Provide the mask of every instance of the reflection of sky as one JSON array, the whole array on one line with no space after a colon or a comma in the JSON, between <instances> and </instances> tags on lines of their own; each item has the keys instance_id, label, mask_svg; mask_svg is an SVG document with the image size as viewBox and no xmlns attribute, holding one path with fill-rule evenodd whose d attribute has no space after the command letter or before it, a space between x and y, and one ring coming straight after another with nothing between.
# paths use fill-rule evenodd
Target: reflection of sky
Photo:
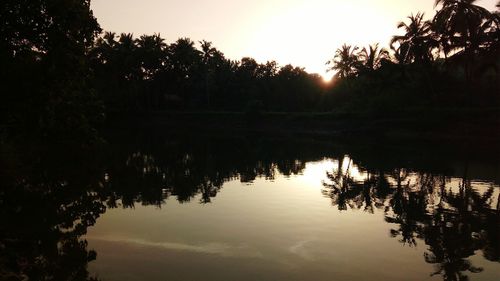
<instances>
[{"instance_id":1,"label":"reflection of sky","mask_svg":"<svg viewBox=\"0 0 500 281\"><path fill-rule=\"evenodd\" d=\"M389 235L389 230L395 226L385 223L382 210L375 210L374 214L349 210L340 212L321 194L322 182L326 180L326 171L336 171L339 162L332 160L308 163L302 175L283 177L278 175L273 182L258 177L252 185L243 184L236 180L226 183L211 204L199 204L198 196L189 203L179 204L172 196L161 208L136 205L135 209L109 209L88 232L89 248L97 251L98 259L90 265L91 272L98 273L103 280L309 280L312 275L315 280L373 280L374 275L380 280L421 280L422 276L430 280L441 280L441 276L429 277L432 266L424 262L423 255L426 247L423 241L418 241L416 248L405 247ZM486 272L500 274L499 266L477 257L474 265L484 267ZM352 161L349 167L352 176L362 181L366 176ZM451 189L457 188L460 179L452 179L446 186ZM343 162L346 170L350 159L346 157ZM415 175L410 175L409 179L417 184Z\"/></svg>"},{"instance_id":2,"label":"reflection of sky","mask_svg":"<svg viewBox=\"0 0 500 281\"><path fill-rule=\"evenodd\" d=\"M248 248L246 245L230 245L222 243L210 243L198 245L185 244L181 243L161 242L153 242L145 240L135 239L123 239L123 240L111 237L107 238L103 237L93 238L94 241L118 243L133 245L137 247L146 248L156 248L168 251L173 251L190 252L204 254L220 255L226 257L259 257L261 254Z\"/></svg>"},{"instance_id":3,"label":"reflection of sky","mask_svg":"<svg viewBox=\"0 0 500 281\"><path fill-rule=\"evenodd\" d=\"M388 44L391 36L398 32L396 28L397 23L412 13L423 11L430 17L433 13L435 0L255 0L198 0L194 1L178 0L92 0L92 8L103 29L119 32L131 32L138 36L144 34L160 33L169 43L180 37L190 37L196 41L204 39L210 41L231 59L239 59L244 56L251 56L262 62L269 60L275 60L282 65L290 63L305 67L308 71L326 75L325 62L333 56L334 50L344 43L363 45L379 42L384 45ZM497 0L481 0L476 2L493 11Z\"/></svg>"}]
</instances>

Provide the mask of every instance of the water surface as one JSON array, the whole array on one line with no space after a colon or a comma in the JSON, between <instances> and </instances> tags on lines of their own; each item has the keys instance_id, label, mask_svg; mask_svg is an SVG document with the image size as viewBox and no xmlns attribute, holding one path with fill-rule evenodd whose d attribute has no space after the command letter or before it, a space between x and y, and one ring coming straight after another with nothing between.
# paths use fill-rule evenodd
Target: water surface
<instances>
[{"instance_id":1,"label":"water surface","mask_svg":"<svg viewBox=\"0 0 500 281\"><path fill-rule=\"evenodd\" d=\"M4 214L8 214L9 233L5 234L2 245L5 273L14 268L29 276L79 276L84 280L91 275L103 280L437 280L497 280L500 275L500 215L499 158L488 153L452 148L444 150L402 145L398 148L371 143L345 145L327 140L243 137L186 137L136 135L112 139L98 154L85 156L71 155L40 157L52 164L38 166L13 176L18 187L3 194ZM72 158L62 165L60 157ZM20 218L31 220L31 224L21 222Z\"/></svg>"}]
</instances>

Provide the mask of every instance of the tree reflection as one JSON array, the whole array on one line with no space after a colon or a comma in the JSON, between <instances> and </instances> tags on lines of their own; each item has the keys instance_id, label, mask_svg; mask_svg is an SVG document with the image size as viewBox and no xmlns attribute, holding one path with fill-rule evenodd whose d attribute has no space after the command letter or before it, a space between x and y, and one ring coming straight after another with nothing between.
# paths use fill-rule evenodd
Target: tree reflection
<instances>
[{"instance_id":1,"label":"tree reflection","mask_svg":"<svg viewBox=\"0 0 500 281\"><path fill-rule=\"evenodd\" d=\"M305 151L298 149L297 145L289 144L277 149L277 144L272 141L251 141L239 139L207 139L202 142L185 140L179 141L174 139L161 143L145 145L148 141L141 140L139 144L127 146L113 154L113 159L109 159L107 171L108 176L105 186L108 207L117 207L119 200L123 207L133 207L135 203L160 207L169 196L174 196L180 203L189 202L196 197L201 204L209 203L215 198L225 182L236 180L249 184L259 178L273 181L278 174L285 176L298 175L304 170L306 161L322 159L324 155L321 148L315 149L304 147ZM239 143L234 146L233 142Z\"/></svg>"},{"instance_id":2,"label":"tree reflection","mask_svg":"<svg viewBox=\"0 0 500 281\"><path fill-rule=\"evenodd\" d=\"M368 212L373 213L375 209L383 207L386 196L390 193L389 184L384 174L380 172L366 171L366 175L361 179L357 179L351 175L351 170L353 163L352 159L348 158L338 160L338 166L335 171L326 173L328 182L323 182L324 189L323 194L332 199L332 204L338 207L339 210L346 210L349 208L355 210L363 209ZM347 167L345 165L347 159Z\"/></svg>"},{"instance_id":3,"label":"tree reflection","mask_svg":"<svg viewBox=\"0 0 500 281\"><path fill-rule=\"evenodd\" d=\"M98 174L88 168L86 160L75 155L57 154L49 153L33 154L26 159L18 158L14 166L14 162L2 161L3 171L0 175L2 188L0 194L0 218L2 222L0 226L0 280L97 280L90 276L87 270L87 264L96 258L96 252L87 249L87 242L81 238L105 209L98 192L99 187ZM3 157L8 155L2 153Z\"/></svg>"},{"instance_id":4,"label":"tree reflection","mask_svg":"<svg viewBox=\"0 0 500 281\"><path fill-rule=\"evenodd\" d=\"M468 273L480 273L483 269L473 265L469 258L475 255L475 251L481 251L487 260L499 262L500 213L498 207L500 199L495 194L495 190L492 185L487 188L477 188L467 176L467 170L460 181L443 175L429 172L412 171L406 168L396 168L389 172L381 170L377 172L370 168L365 168L367 176L356 178L349 174L349 169L353 164L350 158L346 170L340 159L338 167L332 172L328 172L323 192L339 210L351 209L372 212L374 208L379 209L385 213L385 221L396 226L389 231L391 236L398 239L403 245L417 246L418 241L423 241L428 247L424 257L426 262L434 265L435 269L432 275L441 275L447 281L469 280Z\"/></svg>"},{"instance_id":5,"label":"tree reflection","mask_svg":"<svg viewBox=\"0 0 500 281\"><path fill-rule=\"evenodd\" d=\"M251 183L258 178L273 180L279 175L286 176L301 174L307 162L322 159L326 156L336 159L336 168L326 173L326 179L323 184L323 194L340 210L359 210L370 213L383 212L386 222L391 225L390 235L404 245L412 247L426 245L425 262L434 265L433 275L441 275L444 280L467 280L470 273L480 273L482 269L472 264L470 257L480 250L487 260L499 262L499 198L492 185L485 190L477 188L467 176L467 168L460 180L444 171L400 165L401 161L382 161L370 153L358 155L359 159L346 157L333 147L314 147L297 143L285 144L279 141L242 139L238 138L210 138L193 140L168 138L158 143L150 139L120 150L108 164L109 179L105 184L105 196L109 207L118 207L120 201L123 207L132 207L137 203L161 207L170 196L182 203L195 199L204 204L211 202L221 190L225 182L236 180L246 183Z\"/></svg>"},{"instance_id":6,"label":"tree reflection","mask_svg":"<svg viewBox=\"0 0 500 281\"><path fill-rule=\"evenodd\" d=\"M94 152L77 148L61 148L32 151L3 153L12 149L0 148L2 153L0 175L2 186L0 193L0 280L93 280L87 270L88 263L96 258L96 253L89 249L83 237L88 229L107 208L132 208L137 204L160 207L174 200L183 203L193 201L203 204L212 203L227 181L239 181L248 185L258 179L273 180L277 178L302 174L308 162L334 158L335 168L327 172L322 191L340 211L350 210L384 214L385 221L391 225L390 236L409 247L426 246L425 261L434 266L433 275L441 275L444 280L468 280L469 275L484 270L472 263L470 258L480 251L486 260L500 262L500 196L494 184L478 186L472 179L467 164L460 180L441 163L442 170L422 168L418 162L408 166L396 156L404 153L385 154L381 157L375 153L337 146L331 143L263 138L198 136L197 138L178 136L153 136L145 134L120 136ZM344 156L346 151L353 151L353 157Z\"/></svg>"}]
</instances>

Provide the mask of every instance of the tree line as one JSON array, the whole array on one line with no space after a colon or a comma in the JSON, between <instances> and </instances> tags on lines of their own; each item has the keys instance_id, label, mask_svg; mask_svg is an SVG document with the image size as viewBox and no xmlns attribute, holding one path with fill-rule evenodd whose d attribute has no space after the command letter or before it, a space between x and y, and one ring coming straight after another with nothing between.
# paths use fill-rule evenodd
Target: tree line
<instances>
[{"instance_id":1,"label":"tree line","mask_svg":"<svg viewBox=\"0 0 500 281\"><path fill-rule=\"evenodd\" d=\"M118 36L111 32L106 32L103 36L98 38L90 52L95 81L95 87L111 110L147 111L156 110L228 110L239 111L253 108L278 111L295 110L314 110L318 105L318 98L321 91L321 76L313 74L309 74L302 68L289 65L281 67L274 61L259 63L253 58L246 57L236 61L226 58L224 54L207 41L199 41L200 48L195 47L197 43L188 38L181 38L171 44L167 44L159 34L145 35L135 38L130 34L123 33Z\"/></svg>"},{"instance_id":2,"label":"tree line","mask_svg":"<svg viewBox=\"0 0 500 281\"><path fill-rule=\"evenodd\" d=\"M159 34L135 37L131 34L103 33L90 8L90 0L57 1L37 0L5 0L0 7L0 83L2 87L1 121L0 134L4 135L19 131L36 131L43 135L68 133L78 137L96 127L109 112L204 111L224 111L247 112L276 111L286 112L303 111L309 112L348 111L384 112L404 109L410 105L414 107L496 106L500 105L499 61L500 21L499 10L491 12L469 0L437 0L435 4L439 8L432 20L426 20L421 12L398 24L405 34L392 37L390 51L376 44L362 48L345 44L335 52L327 67L337 73L332 83L326 85L319 75L307 73L304 68L288 65L280 66L274 61L260 63L249 57L236 61L228 58L208 41L195 42L188 38L181 38L168 45Z\"/></svg>"},{"instance_id":3,"label":"tree line","mask_svg":"<svg viewBox=\"0 0 500 281\"><path fill-rule=\"evenodd\" d=\"M373 100L382 104L386 108L395 107L410 96L414 104L439 105L446 103L470 103L470 98L480 104L491 104L492 100L498 103L498 95L491 95L498 87L500 17L498 11L494 13L474 4L475 1L451 0L438 0L435 5L441 7L431 20L424 20L424 13L419 13L398 24L398 28L403 29L404 34L394 36L390 42L390 50L380 47L379 43L362 48L345 44L335 52L335 57L327 62L328 68L337 73L334 85L327 86L318 74L309 74L302 68L289 65L281 67L274 61L259 64L252 58L244 58L239 61L230 60L209 42L201 41L198 48L189 38L182 38L169 45L158 35L144 35L134 39L131 33L118 35L109 31L98 38L91 54L95 71L96 87L111 108L119 110L217 110L240 111L259 109L265 111L327 111L354 103L357 107L362 103ZM486 93L471 97L470 92ZM369 103L370 107L377 106Z\"/></svg>"},{"instance_id":4,"label":"tree line","mask_svg":"<svg viewBox=\"0 0 500 281\"><path fill-rule=\"evenodd\" d=\"M476 0L436 0L435 7L440 7L430 20L425 20L424 13L413 14L396 26L403 31L403 35L396 35L389 41L390 50L382 48L377 43L361 49L357 46L345 44L335 52L335 56L327 62L330 70L336 71L340 82L331 90L335 100L347 109L363 107L373 110L387 110L404 107L409 104L428 107L465 106L499 106L500 78L499 72L500 62L500 10L493 12L475 4ZM500 1L496 7L500 8Z\"/></svg>"}]
</instances>

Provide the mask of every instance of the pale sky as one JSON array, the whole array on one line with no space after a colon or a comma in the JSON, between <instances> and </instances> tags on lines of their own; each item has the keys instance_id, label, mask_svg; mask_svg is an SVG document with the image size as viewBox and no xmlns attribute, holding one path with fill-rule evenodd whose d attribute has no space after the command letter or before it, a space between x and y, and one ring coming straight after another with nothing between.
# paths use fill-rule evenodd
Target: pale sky
<instances>
[{"instance_id":1,"label":"pale sky","mask_svg":"<svg viewBox=\"0 0 500 281\"><path fill-rule=\"evenodd\" d=\"M245 56L254 57L259 63L275 59L280 66L288 64L305 67L308 72L320 74L329 78L332 74L326 74L325 62L333 57L335 50L344 43L364 46L370 43L379 42L383 45L387 45L392 35L399 33L396 27L397 23L412 13L420 11L425 12L428 19L434 14L434 0L92 0L91 6L102 28L107 31L132 33L137 37L143 34L159 33L169 44L181 37L188 37L195 41L206 40L211 42L230 59L238 60ZM478 0L477 4L495 11L496 0Z\"/></svg>"}]
</instances>

